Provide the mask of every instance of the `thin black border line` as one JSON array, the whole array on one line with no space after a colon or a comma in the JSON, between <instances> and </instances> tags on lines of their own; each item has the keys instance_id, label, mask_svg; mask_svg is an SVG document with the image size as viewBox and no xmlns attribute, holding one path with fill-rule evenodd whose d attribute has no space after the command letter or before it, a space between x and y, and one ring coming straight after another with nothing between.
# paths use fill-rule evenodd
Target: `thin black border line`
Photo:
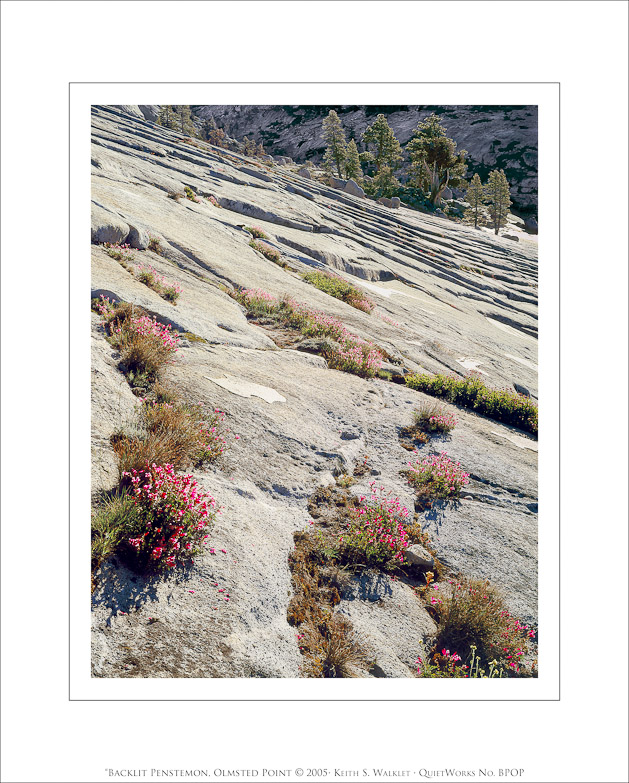
<instances>
[{"instance_id":1,"label":"thin black border line","mask_svg":"<svg viewBox=\"0 0 629 783\"><path fill-rule=\"evenodd\" d=\"M490 702L504 703L523 702L527 703L546 702L556 703L561 701L561 493L561 85L561 81L513 82L339 82L142 82L100 82L78 81L68 83L68 308L69 312L68 353L68 507L69 514L68 525L68 702L81 702L236 702L369 702L414 703L418 702L461 703ZM558 395L559 402L558 429L558 546L559 550L558 565L558 623L559 627L558 648L558 698L546 699L170 699L71 699L71 570L70 566L71 534L70 504L71 500L70 442L71 438L70 414L71 408L70 361L70 337L71 333L70 284L71 275L70 256L71 223L70 196L71 174L71 88L72 84L202 84L206 85L221 84L253 84L257 85L280 84L397 84L413 85L434 84L546 84L558 86L558 274ZM241 681L243 678L225 678ZM539 141L539 121L538 117L538 145Z\"/></svg>"}]
</instances>

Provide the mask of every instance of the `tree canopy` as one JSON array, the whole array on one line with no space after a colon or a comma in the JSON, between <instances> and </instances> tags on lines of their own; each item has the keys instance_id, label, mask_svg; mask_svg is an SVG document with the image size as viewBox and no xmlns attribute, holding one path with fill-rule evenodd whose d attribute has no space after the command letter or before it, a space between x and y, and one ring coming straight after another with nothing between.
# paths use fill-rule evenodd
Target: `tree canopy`
<instances>
[{"instance_id":1,"label":"tree canopy","mask_svg":"<svg viewBox=\"0 0 629 783\"><path fill-rule=\"evenodd\" d=\"M379 114L374 122L364 132L362 136L362 140L370 154L370 158L375 164L378 173L383 166L387 166L393 173L398 167L399 162L402 158L402 151L399 143L383 114ZM372 153L370 147L374 148Z\"/></svg>"},{"instance_id":2,"label":"tree canopy","mask_svg":"<svg viewBox=\"0 0 629 783\"><path fill-rule=\"evenodd\" d=\"M448 185L456 186L462 183L466 171L465 150L456 151L457 144L447 134L439 116L432 114L419 123L406 149L409 153L411 162L411 181L417 186L430 191L429 200L434 205L439 205L443 191Z\"/></svg>"},{"instance_id":3,"label":"tree canopy","mask_svg":"<svg viewBox=\"0 0 629 783\"><path fill-rule=\"evenodd\" d=\"M507 224L507 218L508 210L511 205L509 185L503 170L490 171L488 183L485 187L486 198L489 202L489 212L491 220L491 224L497 236L499 232L499 229Z\"/></svg>"},{"instance_id":4,"label":"tree canopy","mask_svg":"<svg viewBox=\"0 0 629 783\"><path fill-rule=\"evenodd\" d=\"M345 133L338 115L335 110L330 110L329 114L323 121L323 138L327 146L324 158L324 165L329 171L335 166L339 177L343 177L342 170L342 165L344 164L347 154L347 147L345 137Z\"/></svg>"}]
</instances>

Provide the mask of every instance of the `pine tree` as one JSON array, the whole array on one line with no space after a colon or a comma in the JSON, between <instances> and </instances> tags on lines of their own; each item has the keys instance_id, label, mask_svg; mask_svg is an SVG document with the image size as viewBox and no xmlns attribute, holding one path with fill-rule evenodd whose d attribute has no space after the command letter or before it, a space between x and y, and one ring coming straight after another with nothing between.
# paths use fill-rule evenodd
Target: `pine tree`
<instances>
[{"instance_id":1,"label":"pine tree","mask_svg":"<svg viewBox=\"0 0 629 783\"><path fill-rule=\"evenodd\" d=\"M373 124L366 129L362 136L362 141L366 145L368 152L370 144L375 147L375 151L371 154L371 158L375 163L377 172L379 172L383 166L388 166L393 173L398 167L398 163L402 158L402 151L399 143L383 114L379 114Z\"/></svg>"},{"instance_id":2,"label":"pine tree","mask_svg":"<svg viewBox=\"0 0 629 783\"><path fill-rule=\"evenodd\" d=\"M482 206L486 201L485 191L482 185L480 178L478 174L474 174L466 193L466 200L470 205L473 218L474 227L477 228L481 214L480 210Z\"/></svg>"},{"instance_id":3,"label":"pine tree","mask_svg":"<svg viewBox=\"0 0 629 783\"><path fill-rule=\"evenodd\" d=\"M242 154L249 157L254 157L256 154L256 142L252 139L250 139L246 136L244 136L242 144Z\"/></svg>"},{"instance_id":4,"label":"pine tree","mask_svg":"<svg viewBox=\"0 0 629 783\"><path fill-rule=\"evenodd\" d=\"M352 179L358 183L360 183L363 175L362 168L357 147L354 139L351 139L347 146L347 155L344 166L346 179Z\"/></svg>"},{"instance_id":5,"label":"pine tree","mask_svg":"<svg viewBox=\"0 0 629 783\"><path fill-rule=\"evenodd\" d=\"M507 218L509 206L511 205L509 185L503 170L490 171L488 183L485 187L486 198L489 202L489 212L491 220L491 224L497 236L499 233L499 229L507 224Z\"/></svg>"},{"instance_id":6,"label":"pine tree","mask_svg":"<svg viewBox=\"0 0 629 783\"><path fill-rule=\"evenodd\" d=\"M323 134L323 139L327 146L324 157L324 167L331 171L333 166L335 166L339 177L342 177L342 171L341 167L344 163L347 155L347 147L345 139L345 133L337 113L331 109L328 115L322 122Z\"/></svg>"},{"instance_id":7,"label":"pine tree","mask_svg":"<svg viewBox=\"0 0 629 783\"><path fill-rule=\"evenodd\" d=\"M388 165L382 165L380 171L374 176L370 186L370 190L376 198L383 196L388 197L394 196L400 187L400 183L395 177L391 169Z\"/></svg>"},{"instance_id":8,"label":"pine tree","mask_svg":"<svg viewBox=\"0 0 629 783\"><path fill-rule=\"evenodd\" d=\"M205 118L202 123L201 130L202 138L209 142L211 132L218 129L216 122L212 114L210 114L209 117Z\"/></svg>"},{"instance_id":9,"label":"pine tree","mask_svg":"<svg viewBox=\"0 0 629 783\"><path fill-rule=\"evenodd\" d=\"M178 105L175 107L176 113L176 129L183 134L190 136L195 136L195 129L192 120L191 110L189 105Z\"/></svg>"},{"instance_id":10,"label":"pine tree","mask_svg":"<svg viewBox=\"0 0 629 783\"><path fill-rule=\"evenodd\" d=\"M413 137L406 147L411 159L411 182L418 187L430 191L429 200L435 206L440 203L443 190L449 185L454 186L460 185L466 170L465 158L466 150L456 151L456 143L446 135L446 131L437 115L433 114L418 124Z\"/></svg>"},{"instance_id":11,"label":"pine tree","mask_svg":"<svg viewBox=\"0 0 629 783\"><path fill-rule=\"evenodd\" d=\"M157 120L157 124L170 129L175 129L177 125L174 109L173 105L163 105L160 110Z\"/></svg>"}]
</instances>

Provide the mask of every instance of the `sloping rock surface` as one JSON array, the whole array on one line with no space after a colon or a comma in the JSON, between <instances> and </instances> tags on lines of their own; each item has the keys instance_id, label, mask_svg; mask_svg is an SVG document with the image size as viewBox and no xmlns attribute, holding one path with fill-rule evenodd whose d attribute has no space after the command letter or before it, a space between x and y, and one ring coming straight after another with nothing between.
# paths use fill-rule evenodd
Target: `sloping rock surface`
<instances>
[{"instance_id":1,"label":"sloping rock surface","mask_svg":"<svg viewBox=\"0 0 629 783\"><path fill-rule=\"evenodd\" d=\"M107 226L160 239L162 254L136 249L136 263L147 262L183 289L174 306L132 276L97 244L92 244L92 296L102 293L140 305L173 328L202 339L187 339L166 379L186 397L225 410L232 435L238 434L220 463L194 475L223 509L212 534L213 553L203 554L188 571L157 581L134 576L114 560L102 566L93 600L93 675L100 677L297 677L302 663L294 631L285 618L291 590L288 560L295 531L309 527L307 501L313 491L369 457L371 472L352 488L364 494L373 479L395 493L412 511L415 497L401 474L410 456L397 437L425 395L380 379L366 380L328 368L322 357L277 346L267 330L248 322L242 308L225 292L235 286L261 288L278 296L286 293L343 321L351 331L378 344L406 369L463 374L475 367L489 385L511 387L517 382L537 398L537 244L524 238L518 243L404 208L395 210L296 174L299 167L260 163L163 129L123 107L94 106L92 112L92 236L101 241ZM473 476L459 507L437 505L421 517L443 562L471 576L489 578L504 589L512 609L531 624L537 621L537 443L521 432L461 409L452 437L423 446L422 453L445 450ZM407 585L382 575L374 587L357 581L338 607L371 642L379 661L379 676L413 676L413 638L430 636L435 626ZM93 314L93 493L113 487L116 472L108 436L133 413L136 401L117 368L117 358ZM372 314L363 313L305 283L298 274L311 268L332 269L365 291L378 305ZM248 246L250 236L242 227L256 221L289 266L281 268ZM167 197L187 187L198 195L200 203ZM373 590L383 591L382 604L370 600ZM214 196L220 209L204 197Z\"/></svg>"}]
</instances>

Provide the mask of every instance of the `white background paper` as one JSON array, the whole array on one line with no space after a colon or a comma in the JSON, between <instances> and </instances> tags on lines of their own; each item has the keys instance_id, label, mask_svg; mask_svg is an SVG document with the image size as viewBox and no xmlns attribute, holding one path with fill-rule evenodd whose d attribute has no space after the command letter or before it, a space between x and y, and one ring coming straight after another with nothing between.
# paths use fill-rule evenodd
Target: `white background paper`
<instances>
[{"instance_id":1,"label":"white background paper","mask_svg":"<svg viewBox=\"0 0 629 783\"><path fill-rule=\"evenodd\" d=\"M2 180L3 498L3 781L112 781L105 769L281 769L310 768L467 770L510 768L527 770L520 780L573 783L626 781L626 423L627 7L625 3L503 2L206 3L202 2L5 2L2 6ZM476 81L561 82L562 420L561 702L294 703L278 702L68 702L68 220L68 82L285 81ZM200 99L195 89L188 102L219 103L208 89ZM540 177L540 201L557 196ZM465 102L434 98L416 103ZM84 298L73 279L72 297Z\"/></svg>"}]
</instances>

